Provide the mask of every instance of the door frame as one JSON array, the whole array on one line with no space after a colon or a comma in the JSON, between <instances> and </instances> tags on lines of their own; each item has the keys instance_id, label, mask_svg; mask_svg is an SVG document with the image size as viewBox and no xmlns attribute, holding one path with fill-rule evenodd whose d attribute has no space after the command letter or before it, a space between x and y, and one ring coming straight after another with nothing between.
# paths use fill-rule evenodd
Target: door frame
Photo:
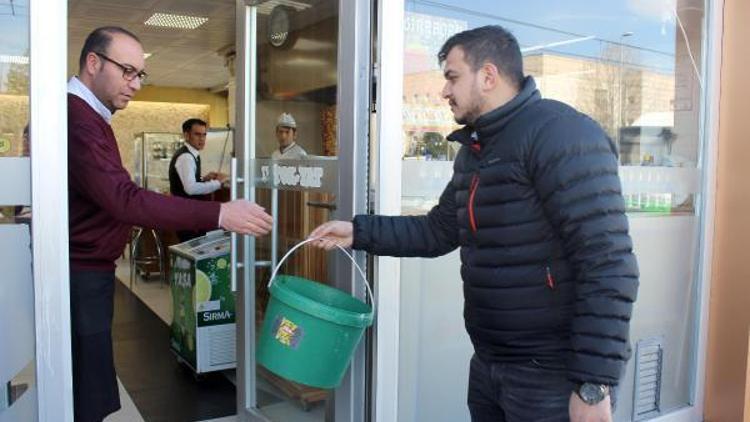
<instances>
[{"instance_id":1,"label":"door frame","mask_svg":"<svg viewBox=\"0 0 750 422\"><path fill-rule=\"evenodd\" d=\"M401 215L403 122L404 38L403 30L405 10L404 0L377 1L376 62L378 68L376 86L376 138L371 162L372 170L373 213L385 215ZM375 286L375 295L378 301L379 314L376 320L375 370L374 383L375 396L373 421L398 421L399 395L400 311L401 302L400 285L400 258L382 256L374 258Z\"/></svg>"},{"instance_id":2,"label":"door frame","mask_svg":"<svg viewBox=\"0 0 750 422\"><path fill-rule=\"evenodd\" d=\"M247 53L247 49L256 43L256 35L257 9L247 0L236 0L236 56L235 60L236 92L235 100L236 106L235 135L234 144L235 158L232 165L231 184L232 199L244 198L254 202L255 194L245 181L249 180L250 168L249 164L254 157L255 145L255 131L247 129L255 127L254 105L256 101L257 60L256 55ZM232 283L237 292L236 307L236 330L237 364L236 377L237 399L237 416L239 421L268 421L257 409L255 349L255 286L254 267L250 266L248 271L246 265L255 261L254 253L255 243L252 237L231 233ZM249 385L244 380L251 380Z\"/></svg>"},{"instance_id":3,"label":"door frame","mask_svg":"<svg viewBox=\"0 0 750 422\"><path fill-rule=\"evenodd\" d=\"M72 361L69 292L68 204L67 115L67 59L68 1L45 2L29 0L30 36L30 100L31 166L32 245L36 341L36 386L39 421L73 421Z\"/></svg>"}]
</instances>

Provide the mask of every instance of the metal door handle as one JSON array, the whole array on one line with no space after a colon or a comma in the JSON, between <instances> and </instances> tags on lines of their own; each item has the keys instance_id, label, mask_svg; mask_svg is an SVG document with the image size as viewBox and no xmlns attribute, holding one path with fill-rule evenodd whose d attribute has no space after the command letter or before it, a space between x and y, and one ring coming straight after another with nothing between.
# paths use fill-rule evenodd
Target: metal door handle
<instances>
[{"instance_id":1,"label":"metal door handle","mask_svg":"<svg viewBox=\"0 0 750 422\"><path fill-rule=\"evenodd\" d=\"M237 262L237 234L231 231L230 236L230 270L231 292L237 292L237 270L240 263ZM230 200L235 201L237 198L237 187L238 183L237 170L237 159L232 156L230 164Z\"/></svg>"}]
</instances>

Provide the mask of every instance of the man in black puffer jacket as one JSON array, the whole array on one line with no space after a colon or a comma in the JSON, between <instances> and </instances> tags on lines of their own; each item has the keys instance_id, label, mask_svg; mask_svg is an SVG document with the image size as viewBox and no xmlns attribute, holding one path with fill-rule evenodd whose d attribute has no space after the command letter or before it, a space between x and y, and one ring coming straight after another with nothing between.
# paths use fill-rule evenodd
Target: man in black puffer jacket
<instances>
[{"instance_id":1,"label":"man in black puffer jacket","mask_svg":"<svg viewBox=\"0 0 750 422\"><path fill-rule=\"evenodd\" d=\"M439 55L446 81L442 94L449 102L455 119L466 126L448 137L462 146L454 164L454 174L434 208L425 216L356 216L352 222L329 222L314 230L310 237L326 237L316 244L330 250L334 242L379 255L436 257L460 247L465 301L464 320L475 349L470 368L468 404L473 421L611 421L611 388L617 385L629 356L629 322L638 287L638 273L622 197L615 147L596 122L563 103L542 99L532 77L523 77L521 53L516 38L499 26L487 26L456 34L445 43Z\"/></svg>"}]
</instances>

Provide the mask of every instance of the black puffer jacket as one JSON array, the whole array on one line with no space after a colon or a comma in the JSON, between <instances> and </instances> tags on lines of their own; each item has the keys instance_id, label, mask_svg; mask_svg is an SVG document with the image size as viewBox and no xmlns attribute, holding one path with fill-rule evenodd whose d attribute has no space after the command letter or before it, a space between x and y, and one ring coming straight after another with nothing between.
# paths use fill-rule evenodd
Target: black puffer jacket
<instances>
[{"instance_id":1,"label":"black puffer jacket","mask_svg":"<svg viewBox=\"0 0 750 422\"><path fill-rule=\"evenodd\" d=\"M354 247L377 255L433 257L443 255L460 246L465 300L464 321L477 353L488 361L519 361L531 359L565 362L571 381L617 384L629 355L629 321L638 286L638 270L629 235L614 146L595 121L560 102L541 99L532 78L528 77L520 94L507 104L479 118L474 127L466 127L450 135L449 139L463 144L454 164L454 174L437 204L426 216L357 216L354 220Z\"/></svg>"}]
</instances>

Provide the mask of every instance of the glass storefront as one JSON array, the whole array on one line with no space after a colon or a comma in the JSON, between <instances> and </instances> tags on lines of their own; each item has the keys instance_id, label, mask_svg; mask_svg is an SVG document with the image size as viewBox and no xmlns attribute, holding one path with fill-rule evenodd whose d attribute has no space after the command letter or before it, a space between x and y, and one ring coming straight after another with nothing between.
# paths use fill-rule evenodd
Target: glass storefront
<instances>
[{"instance_id":1,"label":"glass storefront","mask_svg":"<svg viewBox=\"0 0 750 422\"><path fill-rule=\"evenodd\" d=\"M29 112L30 67L29 62L29 5L27 0L0 4L0 177L5 182L0 193L0 264L4 272L0 302L0 421L34 420L37 414L36 403L34 301L34 291L31 262L31 190Z\"/></svg>"},{"instance_id":2,"label":"glass storefront","mask_svg":"<svg viewBox=\"0 0 750 422\"><path fill-rule=\"evenodd\" d=\"M444 41L456 32L485 25L502 25L518 38L524 58L524 73L533 76L543 97L563 101L595 119L617 145L620 156L620 174L641 275L641 285L631 324L633 355L620 386L616 420L644 419L692 404L693 397L695 358L697 351L697 301L700 213L702 91L705 26L704 1L693 0L625 1L607 2L579 1L561 3L539 0L499 3L486 0L454 1L405 0L403 98L402 215L424 214L435 204L452 171L452 161L459 147L444 138L458 127L440 94L444 81L436 56ZM407 259L401 260L401 333L400 348L399 417L408 420L469 420L465 400L471 346L463 326L458 251L435 260Z\"/></svg>"},{"instance_id":3,"label":"glass storefront","mask_svg":"<svg viewBox=\"0 0 750 422\"><path fill-rule=\"evenodd\" d=\"M435 55L446 39L456 32L488 24L500 24L517 35L524 55L524 72L534 77L543 96L568 103L595 119L618 146L623 189L641 272L641 286L631 325L632 357L621 384L616 417L618 421L647 419L694 403L696 384L699 265L703 168L703 83L706 35L705 0L618 0L609 2L529 0L521 2L482 0L406 0L404 12L403 124L401 130L401 214L423 215L435 204L451 173L458 146L446 141L447 134L458 128L440 92L445 81ZM253 70L243 69L255 82L229 80L229 115L234 115L235 102L253 113L252 124L236 138L253 133L248 153L237 147L238 159L260 175L278 146L277 124L285 113L295 119L297 142L307 153L308 164L316 162L335 173L336 183L319 189L272 189L249 176L239 185L269 210L275 210L279 225L275 235L253 243L244 267L252 272L252 303L245 320L259 328L268 296L265 286L278 259L324 220L349 218L367 195L353 167L366 167L357 156L370 128L340 130L342 126L361 126L363 113L356 114L348 105L369 95L349 92L357 84L346 48L365 25L345 13L355 1L236 1L237 10L256 8L247 51L252 53ZM14 182L0 192L0 259L7 276L0 301L0 421L36 420L35 336L31 241L31 166L29 141L30 43L29 0L0 1L0 176ZM398 421L469 421L466 399L469 360L473 352L462 319L463 298L458 251L437 259L401 259L398 362ZM240 420L256 420L256 409L270 420L343 420L366 411L379 398L364 390L367 367L360 353L352 366L354 374L340 390L317 390L282 380L252 362L247 378L238 380ZM346 287L348 275L330 255L305 247L284 264L281 271ZM388 141L371 134L370 145ZM257 329L243 326L246 335L255 336ZM365 92L370 88L370 75L365 75ZM363 74L369 63L357 63Z\"/></svg>"}]
</instances>

